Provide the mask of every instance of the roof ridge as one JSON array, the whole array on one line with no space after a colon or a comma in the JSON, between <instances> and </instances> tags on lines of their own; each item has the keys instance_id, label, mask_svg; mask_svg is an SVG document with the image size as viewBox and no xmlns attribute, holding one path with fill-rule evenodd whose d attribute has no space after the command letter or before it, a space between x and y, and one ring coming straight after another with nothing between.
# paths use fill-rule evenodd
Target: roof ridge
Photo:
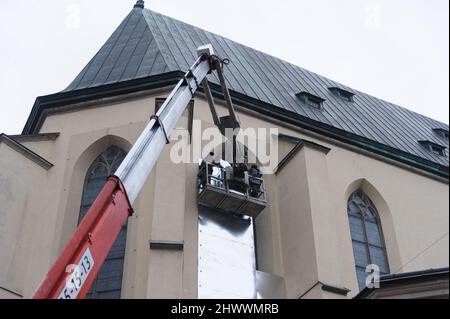
<instances>
[{"instance_id":1,"label":"roof ridge","mask_svg":"<svg viewBox=\"0 0 450 319\"><path fill-rule=\"evenodd\" d=\"M145 13L151 14L153 19L154 19L153 14L155 12L149 9L145 8L143 9L142 10L142 14L149 28L149 29L153 36L155 41L156 45L160 52L164 62L169 69L170 71L170 67L165 56L162 51L161 48L160 40L158 39L159 37L154 34L154 30L149 20L149 18Z\"/></svg>"}]
</instances>

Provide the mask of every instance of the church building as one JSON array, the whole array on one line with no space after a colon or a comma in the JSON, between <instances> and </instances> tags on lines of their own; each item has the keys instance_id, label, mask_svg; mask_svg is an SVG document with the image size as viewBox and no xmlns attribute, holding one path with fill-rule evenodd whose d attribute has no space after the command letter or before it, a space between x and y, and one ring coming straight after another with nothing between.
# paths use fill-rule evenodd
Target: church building
<instances>
[{"instance_id":1,"label":"church building","mask_svg":"<svg viewBox=\"0 0 450 319\"><path fill-rule=\"evenodd\" d=\"M114 174L152 117L197 58L197 48L208 43L224 61L225 77L242 128L266 133L248 138L248 144L276 143L277 164L252 180L258 188L233 189L225 180L227 169L216 155L221 147L207 149L207 142L196 139L214 126L204 89L196 92L176 127L190 135L187 147L192 160L179 163L173 160L173 146L179 141L173 134L133 205L134 213L124 225L87 296L96 299L173 299L232 298L247 299L448 298L449 234L449 130L448 125L364 93L239 43L145 8L144 1L139 0L99 51L63 91L37 98L21 135L0 134L0 298L30 298L82 220L110 175ZM218 76L212 73L208 78L220 114L227 111ZM206 151L197 158L192 158L199 141ZM255 171L264 165L264 159L256 153ZM199 163L203 161L212 166L211 172Z\"/></svg>"}]
</instances>

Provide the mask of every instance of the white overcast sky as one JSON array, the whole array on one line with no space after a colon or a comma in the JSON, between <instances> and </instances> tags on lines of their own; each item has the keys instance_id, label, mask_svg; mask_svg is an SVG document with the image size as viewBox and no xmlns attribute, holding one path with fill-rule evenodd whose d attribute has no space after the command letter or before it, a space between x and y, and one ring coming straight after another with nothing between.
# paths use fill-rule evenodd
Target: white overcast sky
<instances>
[{"instance_id":1,"label":"white overcast sky","mask_svg":"<svg viewBox=\"0 0 450 319\"><path fill-rule=\"evenodd\" d=\"M449 0L285 0L281 1L257 0L225 0L221 1L189 0L146 0L146 7L221 35L293 63L359 90L444 122L449 123ZM136 0L0 0L0 131L9 134L20 133L37 96L55 93L65 88L89 61L129 12Z\"/></svg>"}]
</instances>

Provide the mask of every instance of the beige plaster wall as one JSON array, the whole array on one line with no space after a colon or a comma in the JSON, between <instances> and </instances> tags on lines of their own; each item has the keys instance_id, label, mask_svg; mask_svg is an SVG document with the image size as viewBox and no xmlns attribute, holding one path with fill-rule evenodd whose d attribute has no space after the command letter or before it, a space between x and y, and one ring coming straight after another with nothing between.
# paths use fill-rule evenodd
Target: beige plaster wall
<instances>
[{"instance_id":1,"label":"beige plaster wall","mask_svg":"<svg viewBox=\"0 0 450 319\"><path fill-rule=\"evenodd\" d=\"M321 290L320 285L312 288L319 281L332 285L351 289L350 297L357 293L357 286L346 207L348 196L356 189L363 188L378 208L386 241L391 271L409 271L448 266L448 219L449 201L447 184L399 167L301 131L273 123L238 109L243 127L279 128L282 133L314 141L331 149L328 154L306 147L299 151L279 174L267 176L268 206L256 221L259 270L285 276L289 298L307 297L314 298L342 297ZM59 132L60 136L53 142L45 141L42 150L35 144L27 145L55 165L48 172L0 143L0 161L12 174L0 171L0 236L15 244L14 249L0 239L0 256L5 262L0 277L0 284L29 298L76 227L81 199L84 176L91 162L110 145L117 145L128 151L154 112L155 97L163 97L167 92L120 102L100 104L103 107L90 107L71 112L48 115L39 133ZM196 164L175 164L170 161L170 149L166 147L134 206L136 213L129 221L123 291L123 298L195 298L197 294L197 253ZM195 99L194 118L200 120L203 128L213 126L207 104L201 96ZM176 240L185 242L184 251L149 250L149 240ZM283 141L280 145L280 154L285 155L293 145ZM180 127L187 127L187 114L179 122ZM7 192L15 188L14 197ZM437 244L431 244L447 233Z\"/></svg>"},{"instance_id":2,"label":"beige plaster wall","mask_svg":"<svg viewBox=\"0 0 450 319\"><path fill-rule=\"evenodd\" d=\"M0 143L0 258L0 295L13 298L17 297L4 290L9 291L17 295L23 295L28 283L24 275L32 265L32 260L30 254L31 243L36 235L40 230L34 226L38 221L44 218L41 213L45 204L40 197L39 190L46 186L47 171L4 143Z\"/></svg>"}]
</instances>

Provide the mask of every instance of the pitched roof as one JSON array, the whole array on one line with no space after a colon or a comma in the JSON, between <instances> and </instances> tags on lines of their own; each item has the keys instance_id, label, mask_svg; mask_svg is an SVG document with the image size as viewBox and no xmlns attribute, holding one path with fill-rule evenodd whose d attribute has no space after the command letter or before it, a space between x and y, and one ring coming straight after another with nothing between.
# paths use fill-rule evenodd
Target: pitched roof
<instances>
[{"instance_id":1,"label":"pitched roof","mask_svg":"<svg viewBox=\"0 0 450 319\"><path fill-rule=\"evenodd\" d=\"M353 298L358 299L366 299L372 296L387 297L395 297L396 293L399 295L403 294L411 294L413 295L418 292L422 292L427 291L423 288L425 287L429 288L427 292L431 292L435 289L438 296L443 295L448 295L449 267L444 268L432 269L403 273L386 275L380 277L380 288L376 289L364 288L358 295ZM408 292L404 290L396 291L391 288L396 287L400 288L402 287L406 288L409 286ZM413 288L416 284L421 284L419 290ZM439 281L443 282L443 285L437 285L435 281ZM443 292L445 288L446 285L447 293Z\"/></svg>"},{"instance_id":2,"label":"pitched roof","mask_svg":"<svg viewBox=\"0 0 450 319\"><path fill-rule=\"evenodd\" d=\"M143 9L137 6L129 14L95 56L69 86L64 92L69 92L132 80L175 71L186 71L196 58L196 47L210 42L219 56L230 58L231 62L226 71L227 83L232 91L275 107L286 114L303 118L332 129L337 129L393 148L411 154L428 161L448 167L448 158L432 153L417 141L426 140L444 146L448 149L449 141L435 133L432 129L443 129L448 131L448 125L355 90L324 77L274 57L228 39L147 9ZM306 91L325 100L320 109L313 108L304 104L295 94ZM339 88L354 94L352 102L341 99L329 88ZM211 82L219 83L217 78L210 77Z\"/></svg>"}]
</instances>

